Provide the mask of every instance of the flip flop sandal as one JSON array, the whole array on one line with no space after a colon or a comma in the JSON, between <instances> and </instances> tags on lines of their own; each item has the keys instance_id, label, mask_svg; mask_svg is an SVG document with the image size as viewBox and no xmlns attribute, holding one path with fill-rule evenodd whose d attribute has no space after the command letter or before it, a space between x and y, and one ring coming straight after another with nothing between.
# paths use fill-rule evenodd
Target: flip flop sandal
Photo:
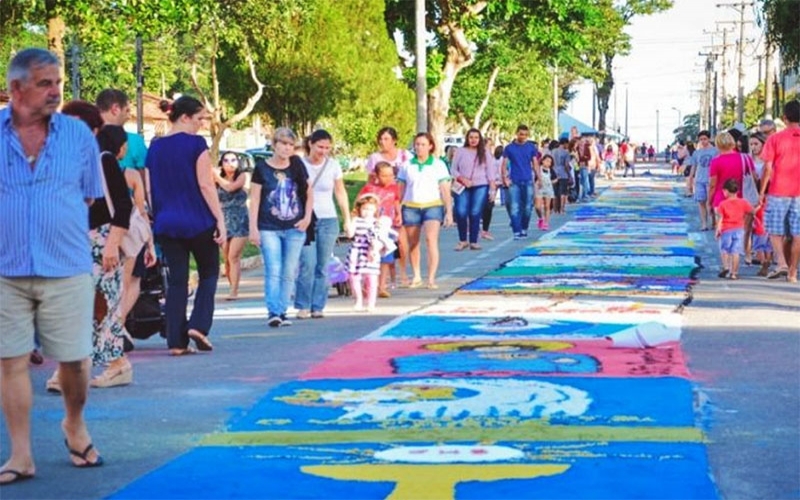
<instances>
[{"instance_id":1,"label":"flip flop sandal","mask_svg":"<svg viewBox=\"0 0 800 500\"><path fill-rule=\"evenodd\" d=\"M718 273L718 277L720 278L724 278L728 275L729 271L727 269L723 269Z\"/></svg>"},{"instance_id":2,"label":"flip flop sandal","mask_svg":"<svg viewBox=\"0 0 800 500\"><path fill-rule=\"evenodd\" d=\"M6 469L1 471L0 472L0 476L8 474L14 477L9 481L4 482L0 483L0 486L6 486L18 482L34 478L34 474L28 474L12 469Z\"/></svg>"},{"instance_id":3,"label":"flip flop sandal","mask_svg":"<svg viewBox=\"0 0 800 500\"><path fill-rule=\"evenodd\" d=\"M188 346L185 348L173 348L169 350L169 356L177 356L192 355L198 353L193 347Z\"/></svg>"},{"instance_id":4,"label":"flip flop sandal","mask_svg":"<svg viewBox=\"0 0 800 500\"><path fill-rule=\"evenodd\" d=\"M194 331L190 331L188 334L189 338L193 340L198 350L208 352L213 350L213 346L206 336L198 332Z\"/></svg>"},{"instance_id":5,"label":"flip flop sandal","mask_svg":"<svg viewBox=\"0 0 800 500\"><path fill-rule=\"evenodd\" d=\"M79 452L71 448L69 444L67 439L65 439L64 442L71 456L75 456L79 458L85 462L82 464L76 464L72 462L73 466L79 468L86 468L97 467L102 466L104 462L101 456L98 455L96 461L91 462L88 457L89 452L95 447L90 443L84 450L83 452Z\"/></svg>"}]
</instances>

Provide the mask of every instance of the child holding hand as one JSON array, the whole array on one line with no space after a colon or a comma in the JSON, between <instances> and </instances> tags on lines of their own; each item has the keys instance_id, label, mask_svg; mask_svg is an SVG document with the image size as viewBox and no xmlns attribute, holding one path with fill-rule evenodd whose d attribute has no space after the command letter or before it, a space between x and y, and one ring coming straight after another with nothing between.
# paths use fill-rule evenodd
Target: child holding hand
<instances>
[{"instance_id":1,"label":"child holding hand","mask_svg":"<svg viewBox=\"0 0 800 500\"><path fill-rule=\"evenodd\" d=\"M351 247L348 252L346 265L350 276L352 292L356 300L355 310L360 311L364 310L364 290L366 284L367 296L367 310L371 312L375 307L377 296L382 244L379 238L379 231L377 214L379 209L379 199L371 194L366 194L356 198L352 219L347 228L348 237L352 239Z\"/></svg>"},{"instance_id":2,"label":"child holding hand","mask_svg":"<svg viewBox=\"0 0 800 500\"><path fill-rule=\"evenodd\" d=\"M738 273L740 256L744 251L744 234L745 216L753 214L754 210L750 203L742 198L738 198L739 184L736 179L728 179L723 186L724 201L717 207L718 218L716 232L716 237L719 241L719 245L722 263L722 268L718 275L721 279L727 277L732 280L738 279Z\"/></svg>"},{"instance_id":3,"label":"child holding hand","mask_svg":"<svg viewBox=\"0 0 800 500\"><path fill-rule=\"evenodd\" d=\"M380 201L378 217L384 220L388 218L392 231L398 235L398 252L385 252L381 259L378 292L378 297L387 298L391 295L387 288L390 277L393 284L395 283L395 253L406 252L401 234L401 226L400 193L398 185L395 178L394 167L387 162L377 162L374 172L376 181L367 183L359 193L359 197L366 194L375 195ZM401 270L401 276L406 276L405 270Z\"/></svg>"}]
</instances>

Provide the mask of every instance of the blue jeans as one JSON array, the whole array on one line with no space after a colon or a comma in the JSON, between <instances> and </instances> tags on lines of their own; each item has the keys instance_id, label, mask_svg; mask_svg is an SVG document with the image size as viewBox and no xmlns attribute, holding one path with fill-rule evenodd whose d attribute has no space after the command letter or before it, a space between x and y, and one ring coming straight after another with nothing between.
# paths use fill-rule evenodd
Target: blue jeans
<instances>
[{"instance_id":1,"label":"blue jeans","mask_svg":"<svg viewBox=\"0 0 800 500\"><path fill-rule=\"evenodd\" d=\"M591 191L590 190L589 177L588 168L582 166L579 170L580 194L580 200L586 200Z\"/></svg>"},{"instance_id":2,"label":"blue jeans","mask_svg":"<svg viewBox=\"0 0 800 500\"><path fill-rule=\"evenodd\" d=\"M455 197L455 215L459 236L459 241L464 242L469 238L469 243L477 243L479 232L482 213L487 200L488 189L488 185L468 187L460 194Z\"/></svg>"},{"instance_id":3,"label":"blue jeans","mask_svg":"<svg viewBox=\"0 0 800 500\"><path fill-rule=\"evenodd\" d=\"M532 214L532 208L534 189L531 181L515 182L510 185L508 189L508 194L509 212L511 220L511 225L513 233L517 235L524 231L527 232Z\"/></svg>"},{"instance_id":4,"label":"blue jeans","mask_svg":"<svg viewBox=\"0 0 800 500\"><path fill-rule=\"evenodd\" d=\"M208 335L211 329L214 311L214 297L216 292L219 273L219 245L213 241L215 227L192 238L174 238L159 236L158 241L169 269L165 308L167 344L169 348L185 348L189 345L188 329L194 329ZM189 269L189 257L190 253L195 257L199 279L194 299L193 309L188 322L186 316L188 297Z\"/></svg>"},{"instance_id":5,"label":"blue jeans","mask_svg":"<svg viewBox=\"0 0 800 500\"><path fill-rule=\"evenodd\" d=\"M596 194L595 191L595 179L597 171L596 169L592 169L589 173L589 195L593 196Z\"/></svg>"},{"instance_id":6,"label":"blue jeans","mask_svg":"<svg viewBox=\"0 0 800 500\"><path fill-rule=\"evenodd\" d=\"M339 222L337 217L317 219L315 227L315 240L308 245L303 247L300 255L299 274L296 283L294 305L297 310L310 310L314 312L320 312L324 310L327 301L329 287L327 266L339 233Z\"/></svg>"},{"instance_id":7,"label":"blue jeans","mask_svg":"<svg viewBox=\"0 0 800 500\"><path fill-rule=\"evenodd\" d=\"M293 228L284 230L268 231L260 231L261 248L265 269L264 294L266 301L266 306L270 317L284 315L287 310L300 259L300 255L306 236L305 232Z\"/></svg>"}]
</instances>

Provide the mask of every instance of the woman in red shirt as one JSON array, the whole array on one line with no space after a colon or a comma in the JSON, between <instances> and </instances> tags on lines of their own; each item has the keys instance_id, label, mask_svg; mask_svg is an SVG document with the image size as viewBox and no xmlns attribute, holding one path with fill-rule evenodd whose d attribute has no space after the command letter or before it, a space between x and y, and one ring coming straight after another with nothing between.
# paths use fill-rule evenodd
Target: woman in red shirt
<instances>
[{"instance_id":1,"label":"woman in red shirt","mask_svg":"<svg viewBox=\"0 0 800 500\"><path fill-rule=\"evenodd\" d=\"M743 181L743 175L744 171L753 172L754 168L751 156L740 153L736 150L736 142L732 135L726 131L717 135L715 142L720 154L711 160L710 167L710 175L708 187L708 198L712 205L713 209L717 209L724 199L723 186L728 179L735 179L739 189L736 196L742 198L741 188Z\"/></svg>"}]
</instances>

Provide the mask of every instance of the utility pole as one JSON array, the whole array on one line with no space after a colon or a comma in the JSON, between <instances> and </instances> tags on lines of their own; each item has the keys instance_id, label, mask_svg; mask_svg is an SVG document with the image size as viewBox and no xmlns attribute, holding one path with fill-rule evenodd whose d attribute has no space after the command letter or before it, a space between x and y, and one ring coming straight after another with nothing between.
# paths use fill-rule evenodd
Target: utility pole
<instances>
[{"instance_id":1,"label":"utility pole","mask_svg":"<svg viewBox=\"0 0 800 500\"><path fill-rule=\"evenodd\" d=\"M416 0L415 5L415 31L416 53L415 57L416 61L416 118L417 132L428 132L428 127L426 65L426 60L427 56L425 42L426 34L425 15L425 0Z\"/></svg>"},{"instance_id":2,"label":"utility pole","mask_svg":"<svg viewBox=\"0 0 800 500\"><path fill-rule=\"evenodd\" d=\"M712 136L716 136L718 119L717 102L718 95L717 94L718 83L717 80L718 74L715 70L714 75L713 100L712 116L711 129Z\"/></svg>"},{"instance_id":3,"label":"utility pole","mask_svg":"<svg viewBox=\"0 0 800 500\"><path fill-rule=\"evenodd\" d=\"M659 109L656 109L656 150L660 150L660 139L659 135L660 131L659 114Z\"/></svg>"},{"instance_id":4,"label":"utility pole","mask_svg":"<svg viewBox=\"0 0 800 500\"><path fill-rule=\"evenodd\" d=\"M765 90L764 113L764 117L771 116L773 103L773 75L772 64L773 48L771 44L767 41L765 45Z\"/></svg>"},{"instance_id":5,"label":"utility pole","mask_svg":"<svg viewBox=\"0 0 800 500\"><path fill-rule=\"evenodd\" d=\"M628 132L628 85L626 82L625 93L625 137L629 139Z\"/></svg>"},{"instance_id":6,"label":"utility pole","mask_svg":"<svg viewBox=\"0 0 800 500\"><path fill-rule=\"evenodd\" d=\"M742 0L741 2L732 4L716 4L717 7L730 7L736 9L739 14L739 20L733 23L738 23L739 27L738 54L737 110L737 122L744 123L744 92L743 83L744 79L743 50L745 41L744 36L744 27L745 23L744 16L745 8L752 7L755 3Z\"/></svg>"},{"instance_id":7,"label":"utility pole","mask_svg":"<svg viewBox=\"0 0 800 500\"><path fill-rule=\"evenodd\" d=\"M558 70L558 66L556 62L553 71L553 138L558 141L559 135L559 126L558 122L559 108L559 99Z\"/></svg>"}]
</instances>

